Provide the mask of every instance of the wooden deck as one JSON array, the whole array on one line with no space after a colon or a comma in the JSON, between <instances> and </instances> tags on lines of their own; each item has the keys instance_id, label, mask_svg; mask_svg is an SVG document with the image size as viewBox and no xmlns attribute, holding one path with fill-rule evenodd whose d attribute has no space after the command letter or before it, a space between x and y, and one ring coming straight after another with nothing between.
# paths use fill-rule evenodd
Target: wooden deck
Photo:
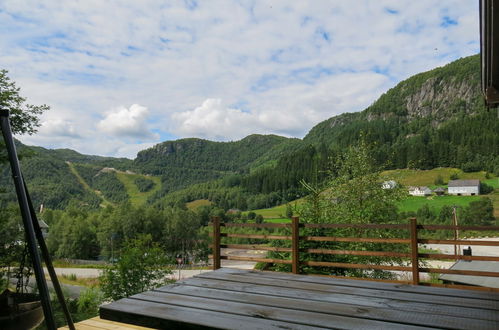
<instances>
[{"instance_id":1,"label":"wooden deck","mask_svg":"<svg viewBox=\"0 0 499 330\"><path fill-rule=\"evenodd\" d=\"M201 274L193 278L117 301L101 307L100 318L155 328L174 328L189 329L210 328L233 329L301 329L326 328L357 329L411 329L434 328L461 329L499 329L499 293L408 285L370 281L340 279L325 277L230 269L223 268L216 271Z\"/></svg>"},{"instance_id":2,"label":"wooden deck","mask_svg":"<svg viewBox=\"0 0 499 330\"><path fill-rule=\"evenodd\" d=\"M78 330L150 330L151 328L142 327L133 325L116 322L101 319L100 317L95 317L90 319L75 323L75 328ZM69 330L69 326L64 326L66 327L59 328L59 330Z\"/></svg>"}]
</instances>

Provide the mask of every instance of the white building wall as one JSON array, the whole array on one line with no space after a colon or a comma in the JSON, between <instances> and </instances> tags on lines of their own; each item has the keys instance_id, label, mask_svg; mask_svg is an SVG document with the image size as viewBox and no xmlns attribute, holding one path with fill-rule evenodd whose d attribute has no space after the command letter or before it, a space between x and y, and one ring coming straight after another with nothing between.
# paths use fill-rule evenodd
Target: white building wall
<instances>
[{"instance_id":1,"label":"white building wall","mask_svg":"<svg viewBox=\"0 0 499 330\"><path fill-rule=\"evenodd\" d=\"M466 195L479 195L479 187L477 186L468 186L466 187L449 187L448 190L448 194L451 195L459 195L457 194Z\"/></svg>"}]
</instances>

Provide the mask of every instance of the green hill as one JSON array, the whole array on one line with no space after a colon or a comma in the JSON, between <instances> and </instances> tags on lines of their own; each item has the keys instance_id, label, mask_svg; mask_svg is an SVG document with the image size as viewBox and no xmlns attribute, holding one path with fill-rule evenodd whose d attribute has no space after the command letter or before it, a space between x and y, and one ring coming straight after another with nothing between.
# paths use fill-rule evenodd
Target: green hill
<instances>
[{"instance_id":1,"label":"green hill","mask_svg":"<svg viewBox=\"0 0 499 330\"><path fill-rule=\"evenodd\" d=\"M457 60L445 66L421 73L401 82L384 94L363 112L343 114L329 119L315 126L304 139L304 143L309 143L317 146L323 144L331 148L340 150L357 141L359 137L359 132L363 131L366 139L376 145L373 150L378 162L389 168L407 168L430 169L437 167L456 167L469 171L486 170L490 172L499 171L499 122L496 111L487 109L483 103L480 90L480 67L479 56L475 55Z\"/></svg>"},{"instance_id":2,"label":"green hill","mask_svg":"<svg viewBox=\"0 0 499 330\"><path fill-rule=\"evenodd\" d=\"M331 168L342 156L344 150L364 137L371 146L374 159L385 171L409 167L412 171L439 168L459 168L463 177L469 172L484 171L499 174L499 122L496 111L485 108L480 93L479 56L475 55L457 60L442 67L410 77L396 85L363 111L335 116L316 125L302 140L270 135L251 135L239 141L217 142L193 138L164 142L139 152L135 160L84 155L68 149L51 150L39 147L20 147L24 152L32 155L22 160L22 167L36 203L43 203L52 208L64 208L73 200L96 208L102 203L118 203L129 201L135 204L149 203L176 204L205 199L224 209L237 208L241 209L271 207L303 197L306 193L299 181L321 184L331 172ZM7 166L0 167L0 184L10 183ZM5 191L0 198L0 203L14 200L12 191ZM66 165L68 161L72 163L81 179ZM103 168L112 168L116 170L103 172ZM128 170L138 174L126 174Z\"/></svg>"}]
</instances>

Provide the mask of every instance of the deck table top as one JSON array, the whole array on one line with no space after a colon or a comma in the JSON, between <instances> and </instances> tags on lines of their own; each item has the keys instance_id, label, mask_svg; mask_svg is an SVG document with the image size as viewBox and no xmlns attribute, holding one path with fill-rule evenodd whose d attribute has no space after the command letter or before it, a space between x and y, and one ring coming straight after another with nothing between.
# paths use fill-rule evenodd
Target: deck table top
<instances>
[{"instance_id":1,"label":"deck table top","mask_svg":"<svg viewBox=\"0 0 499 330\"><path fill-rule=\"evenodd\" d=\"M204 273L183 281L122 299L101 307L99 316L103 319L155 328L208 329L312 329L322 328L345 329L417 329L430 328L465 329L499 329L499 293L400 284L281 273L222 268L216 271Z\"/></svg>"}]
</instances>

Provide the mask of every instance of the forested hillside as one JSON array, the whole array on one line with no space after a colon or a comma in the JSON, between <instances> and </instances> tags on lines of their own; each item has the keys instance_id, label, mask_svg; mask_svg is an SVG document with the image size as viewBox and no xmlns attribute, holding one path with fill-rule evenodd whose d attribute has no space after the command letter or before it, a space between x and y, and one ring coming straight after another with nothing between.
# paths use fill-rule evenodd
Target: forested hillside
<instances>
[{"instance_id":1,"label":"forested hillside","mask_svg":"<svg viewBox=\"0 0 499 330\"><path fill-rule=\"evenodd\" d=\"M319 184L330 175L334 175L335 165L349 146L359 141L361 135L368 144L378 166L384 169L410 168L415 169L431 169L437 167L456 167L468 172L483 170L499 175L499 122L496 110L489 110L484 105L480 94L479 67L479 55L458 60L443 67L419 74L397 84L366 109L360 112L338 115L318 124L301 140L269 135L251 135L236 142L214 142L195 138L164 142L140 152L134 160L82 155L72 150L50 150L38 147L20 147L21 152L28 155L21 162L34 200L53 208L65 208L72 199L91 207L99 207L103 198L111 203L121 203L130 200L130 191L114 172L101 172L106 166L122 171L130 170L143 175L151 175L159 184L146 195L137 195L153 186L145 179L136 181L137 188L134 192L136 200L144 200L161 205L179 205L197 199L208 199L223 209L233 208L246 209L268 207L296 199L307 194L300 181ZM90 189L86 189L65 162L71 162ZM3 187L9 180L8 169L4 164L0 178ZM12 192L2 193L2 200L14 200ZM130 177L125 183L129 186L133 182Z\"/></svg>"},{"instance_id":2,"label":"forested hillside","mask_svg":"<svg viewBox=\"0 0 499 330\"><path fill-rule=\"evenodd\" d=\"M496 110L485 108L480 92L480 77L479 56L475 55L455 61L443 67L413 76L388 91L369 107L362 112L342 115L328 119L313 128L303 141L316 146L324 144L330 148L340 150L357 141L359 137L359 132L363 131L366 138L373 146L378 162L386 168L411 168L430 169L436 167L456 167L471 171L476 170L499 171L499 122Z\"/></svg>"},{"instance_id":3,"label":"forested hillside","mask_svg":"<svg viewBox=\"0 0 499 330\"><path fill-rule=\"evenodd\" d=\"M279 160L275 168L266 169L244 177L241 183L245 189L254 193L278 192L288 200L303 193L299 180L304 179L310 182L318 182L334 169L334 164L348 146L357 143L362 135L371 147L371 153L380 167L384 169L409 168L418 169L431 169L437 167L457 167L469 172L482 170L499 174L499 123L497 110L485 108L480 94L479 67L479 55L458 60L440 68L416 75L402 82L382 95L379 99L362 112L348 113L333 117L315 126L304 139L300 150L290 153Z\"/></svg>"},{"instance_id":4,"label":"forested hillside","mask_svg":"<svg viewBox=\"0 0 499 330\"><path fill-rule=\"evenodd\" d=\"M214 142L195 138L164 142L153 147L139 152L134 162L134 168L143 173L161 176L163 189L159 194L160 196L172 191L194 184L222 178L228 175L248 173L256 168L270 166L280 157L294 150L301 144L301 140L288 138L272 135L251 135L239 141L231 142Z\"/></svg>"}]
</instances>

